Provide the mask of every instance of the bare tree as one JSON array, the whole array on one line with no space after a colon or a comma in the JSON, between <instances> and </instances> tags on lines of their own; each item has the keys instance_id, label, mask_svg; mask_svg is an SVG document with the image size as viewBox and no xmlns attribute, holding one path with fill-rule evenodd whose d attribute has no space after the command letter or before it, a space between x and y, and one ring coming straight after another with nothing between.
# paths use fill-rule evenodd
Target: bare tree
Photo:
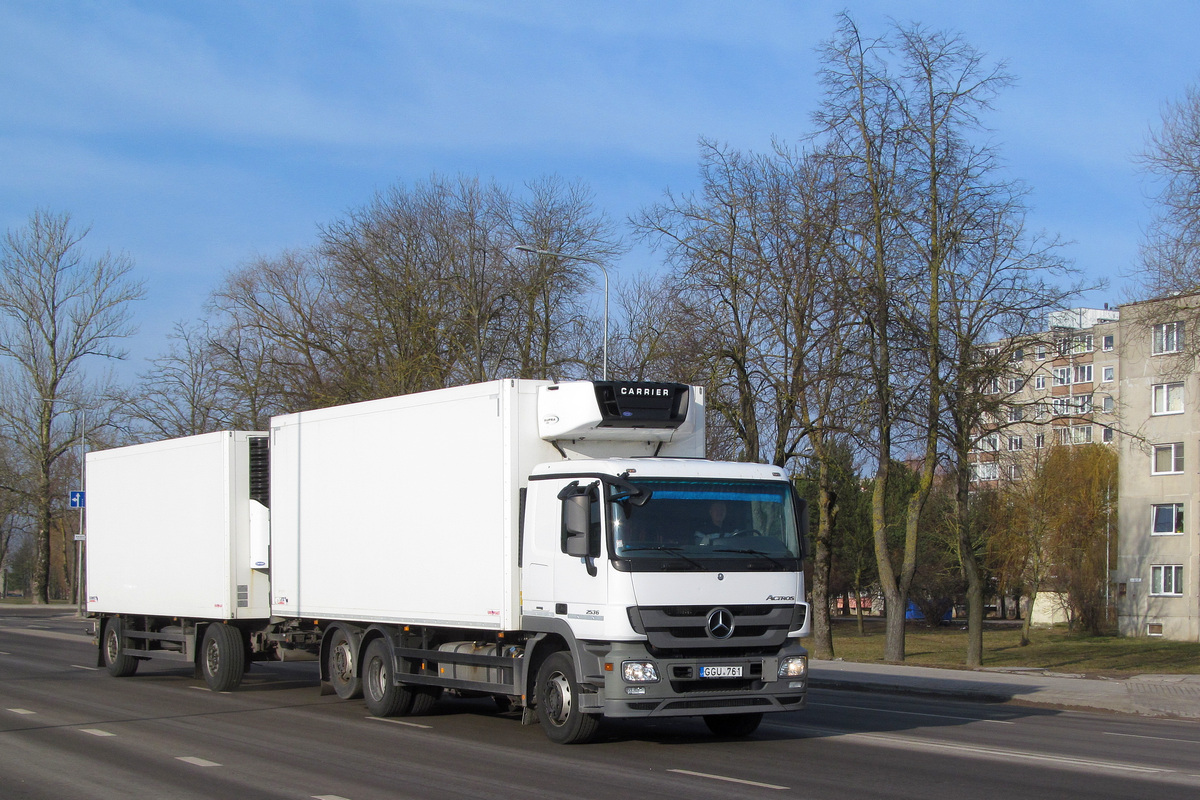
<instances>
[{"instance_id":1,"label":"bare tree","mask_svg":"<svg viewBox=\"0 0 1200 800\"><path fill-rule=\"evenodd\" d=\"M121 341L132 333L130 304L144 293L140 284L131 279L132 263L126 255L106 253L97 257L86 256L81 243L89 231L72 226L69 215L35 210L24 227L7 232L0 255L0 356L3 360L3 395L0 399L0 435L29 478L21 485L8 487L25 497L36 520L36 562L33 579L34 602L49 602L51 534L57 500L52 490L55 467L70 447L106 422L108 409L102 409L97 398L102 397L86 370L91 361L124 357ZM71 420L69 428L57 423L64 418Z\"/></svg>"},{"instance_id":2,"label":"bare tree","mask_svg":"<svg viewBox=\"0 0 1200 800\"><path fill-rule=\"evenodd\" d=\"M885 659L898 662L904 659L904 610L917 566L921 513L932 489L939 459L945 388L952 384L943 343L948 315L944 294L965 260L966 242L976 235L989 207L1008 204L1010 194L990 182L987 150L969 147L968 138L997 91L1009 82L1001 67L986 67L980 54L954 34L931 32L919 26L895 27L890 37L866 40L847 14L842 16L839 31L825 49L822 81L827 95L817 118L822 133L845 164L859 213L846 238L853 248L852 275L873 385L869 442L875 445L873 516L880 579L888 608ZM905 538L895 561L888 545L885 506L893 460L899 454L916 459L920 474L908 498Z\"/></svg>"},{"instance_id":3,"label":"bare tree","mask_svg":"<svg viewBox=\"0 0 1200 800\"><path fill-rule=\"evenodd\" d=\"M1182 99L1164 107L1160 126L1150 133L1147 146L1140 158L1141 165L1148 174L1159 181L1154 218L1148 229L1142 250L1142 257L1151 296L1163 296L1176 293L1193 294L1200 290L1200 86L1194 85L1187 89Z\"/></svg>"}]
</instances>

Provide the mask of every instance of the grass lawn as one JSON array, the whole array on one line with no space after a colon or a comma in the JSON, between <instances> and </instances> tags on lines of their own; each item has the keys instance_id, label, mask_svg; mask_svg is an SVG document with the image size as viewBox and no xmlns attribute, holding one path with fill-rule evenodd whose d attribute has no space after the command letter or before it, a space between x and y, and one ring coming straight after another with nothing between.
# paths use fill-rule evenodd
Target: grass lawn
<instances>
[{"instance_id":1,"label":"grass lawn","mask_svg":"<svg viewBox=\"0 0 1200 800\"><path fill-rule=\"evenodd\" d=\"M1033 628L1029 645L1021 648L1019 623L986 621L983 642L983 667L1041 668L1058 672L1094 675L1123 676L1146 673L1200 674L1200 643L1167 641L1159 638L1103 636L1097 637L1073 633L1063 627ZM966 622L957 620L952 624L931 628L922 623L909 623L906 634L906 663L918 666L964 667L967 643ZM834 658L858 662L883 662L884 638L884 619L868 618L864 636L858 633L856 620L843 618L833 621Z\"/></svg>"}]
</instances>

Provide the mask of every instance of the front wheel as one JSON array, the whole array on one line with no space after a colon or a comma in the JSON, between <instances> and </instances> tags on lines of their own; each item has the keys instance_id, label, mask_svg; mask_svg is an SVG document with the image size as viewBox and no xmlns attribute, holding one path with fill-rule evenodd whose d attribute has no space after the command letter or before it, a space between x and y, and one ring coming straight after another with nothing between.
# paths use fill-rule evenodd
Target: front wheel
<instances>
[{"instance_id":1,"label":"front wheel","mask_svg":"<svg viewBox=\"0 0 1200 800\"><path fill-rule=\"evenodd\" d=\"M117 616L106 621L101 642L104 663L109 673L114 677L126 677L135 674L139 662L137 658L123 653L124 640L121 621Z\"/></svg>"},{"instance_id":2,"label":"front wheel","mask_svg":"<svg viewBox=\"0 0 1200 800\"><path fill-rule=\"evenodd\" d=\"M733 738L738 738L748 736L754 732L761 722L763 717L763 713L744 713L742 714L710 715L704 716L704 721L711 732L717 736Z\"/></svg>"},{"instance_id":3,"label":"front wheel","mask_svg":"<svg viewBox=\"0 0 1200 800\"><path fill-rule=\"evenodd\" d=\"M206 683L212 691L219 692L232 691L240 685L246 668L246 652L240 631L236 627L221 623L211 623L206 627L199 656L202 675Z\"/></svg>"},{"instance_id":4,"label":"front wheel","mask_svg":"<svg viewBox=\"0 0 1200 800\"><path fill-rule=\"evenodd\" d=\"M552 654L544 661L538 671L536 682L537 714L541 725L548 738L555 743L564 744L584 743L593 738L599 726L599 716L582 713L580 705L581 693L575 677L575 668L571 655L563 650Z\"/></svg>"}]
</instances>

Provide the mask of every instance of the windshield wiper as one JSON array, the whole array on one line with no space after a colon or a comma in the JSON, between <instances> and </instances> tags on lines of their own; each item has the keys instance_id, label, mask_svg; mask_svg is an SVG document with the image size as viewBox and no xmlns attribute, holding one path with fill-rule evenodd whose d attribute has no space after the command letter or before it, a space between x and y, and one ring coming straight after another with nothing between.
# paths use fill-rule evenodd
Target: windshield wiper
<instances>
[{"instance_id":1,"label":"windshield wiper","mask_svg":"<svg viewBox=\"0 0 1200 800\"><path fill-rule=\"evenodd\" d=\"M703 570L705 566L700 562L686 555L677 547L661 545L656 546L634 546L622 548L621 554L633 551L652 551L665 552L678 557Z\"/></svg>"},{"instance_id":2,"label":"windshield wiper","mask_svg":"<svg viewBox=\"0 0 1200 800\"><path fill-rule=\"evenodd\" d=\"M780 561L768 553L758 549L742 548L735 549L733 548L715 548L712 552L722 552L754 555L763 557L769 560L778 567L785 567L784 563Z\"/></svg>"}]
</instances>

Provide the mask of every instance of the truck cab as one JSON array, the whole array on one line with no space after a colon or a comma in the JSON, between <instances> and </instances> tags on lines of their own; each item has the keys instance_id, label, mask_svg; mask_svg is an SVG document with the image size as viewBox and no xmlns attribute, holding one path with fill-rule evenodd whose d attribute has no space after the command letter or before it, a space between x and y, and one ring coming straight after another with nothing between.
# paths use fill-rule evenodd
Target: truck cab
<instances>
[{"instance_id":1,"label":"truck cab","mask_svg":"<svg viewBox=\"0 0 1200 800\"><path fill-rule=\"evenodd\" d=\"M752 730L764 712L802 708L805 700L807 657L797 638L809 634L802 573L807 516L785 472L773 466L711 462L698 459L649 457L569 461L538 465L529 479L521 568L522 629L542 632L567 646L577 671L573 705L611 717L702 715L712 729L725 734Z\"/></svg>"}]
</instances>

